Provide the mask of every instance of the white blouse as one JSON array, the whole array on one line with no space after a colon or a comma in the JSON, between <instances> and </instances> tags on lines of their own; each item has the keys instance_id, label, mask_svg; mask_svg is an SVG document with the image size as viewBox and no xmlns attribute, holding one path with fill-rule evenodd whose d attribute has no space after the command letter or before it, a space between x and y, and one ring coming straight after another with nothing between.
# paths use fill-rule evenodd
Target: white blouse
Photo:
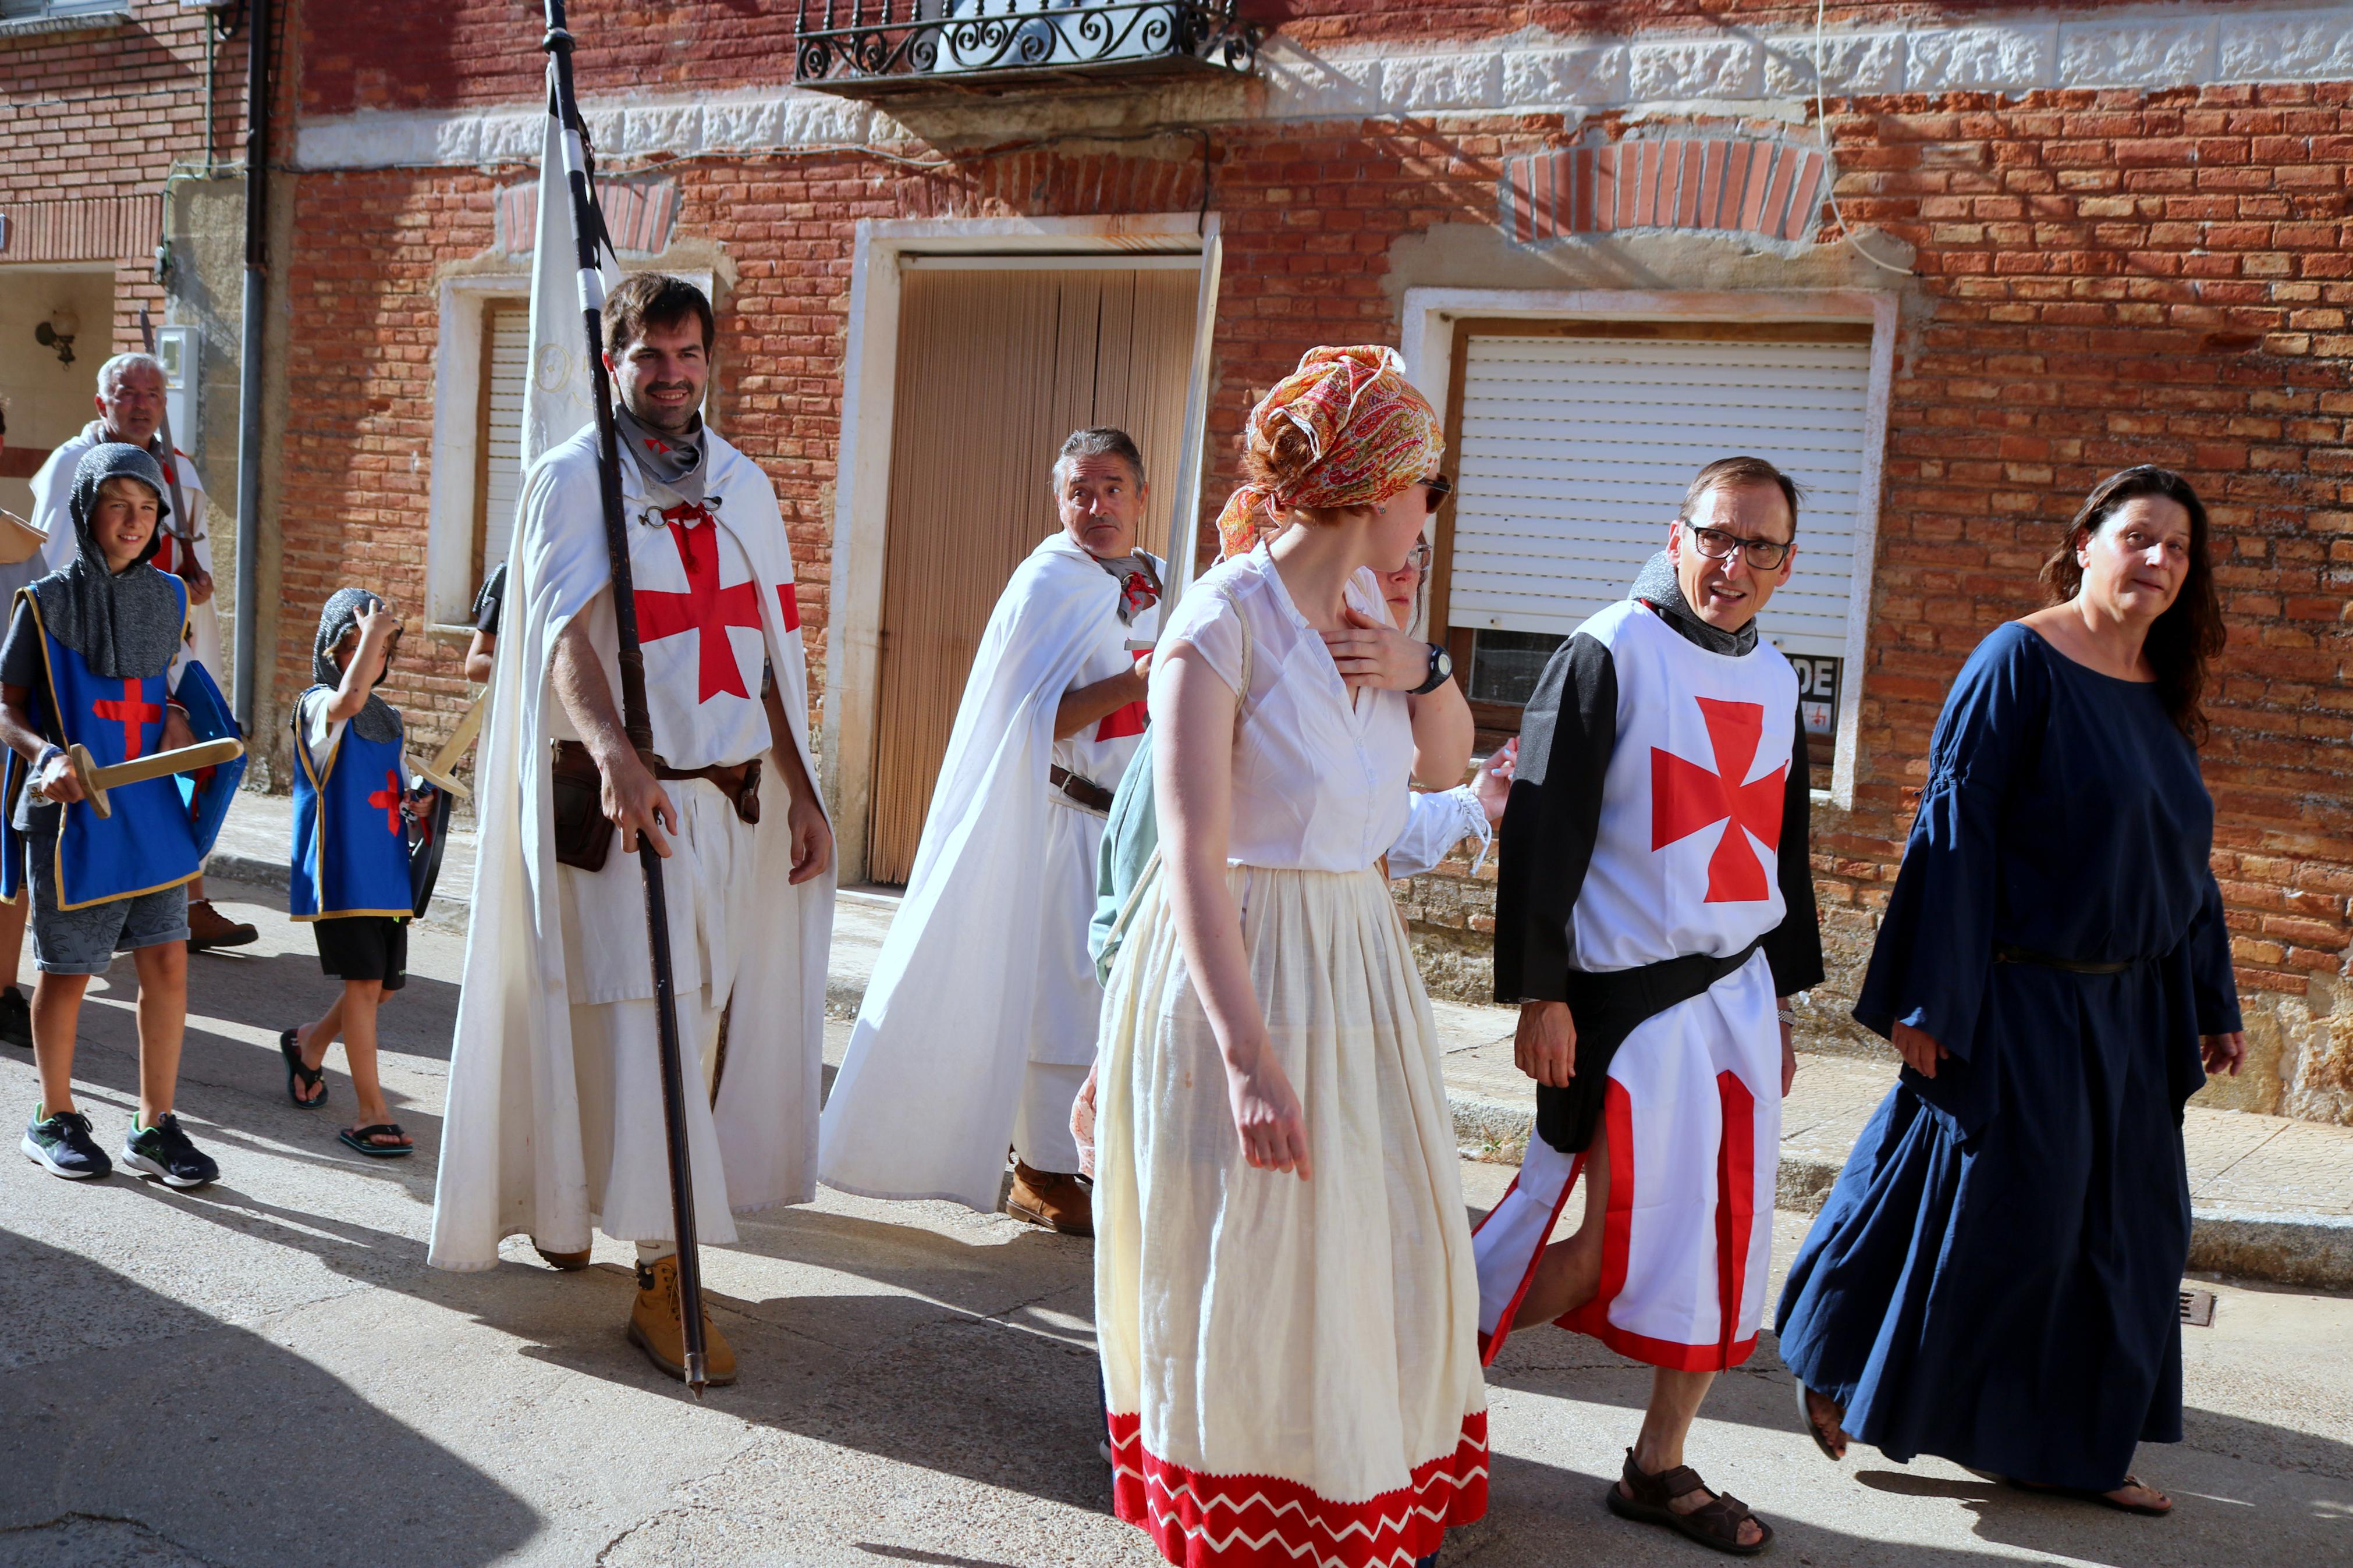
<instances>
[{"instance_id":1,"label":"white blouse","mask_svg":"<svg viewBox=\"0 0 2353 1568\"><path fill-rule=\"evenodd\" d=\"M1188 588L1160 637L1161 658L1179 641L1189 644L1229 688L1240 690L1243 616L1250 634L1250 681L1233 757L1229 864L1350 873L1371 867L1405 828L1415 747L1405 693L1384 689L1348 691L1321 636L1297 610L1263 543L1250 553L1223 563ZM1383 625L1389 619L1373 574L1360 570L1346 589L1347 603ZM1149 688L1155 726L1166 725L1169 690L1157 656Z\"/></svg>"}]
</instances>

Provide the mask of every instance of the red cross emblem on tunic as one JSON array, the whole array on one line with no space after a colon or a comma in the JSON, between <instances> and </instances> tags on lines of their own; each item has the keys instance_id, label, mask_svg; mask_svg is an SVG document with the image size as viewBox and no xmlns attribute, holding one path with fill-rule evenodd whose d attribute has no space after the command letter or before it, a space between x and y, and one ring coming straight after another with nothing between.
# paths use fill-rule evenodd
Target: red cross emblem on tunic
<instances>
[{"instance_id":1,"label":"red cross emblem on tunic","mask_svg":"<svg viewBox=\"0 0 2353 1568\"><path fill-rule=\"evenodd\" d=\"M145 702L140 696L138 680L127 679L123 681L123 697L120 700L100 700L93 702L92 710L99 718L121 724L124 731L124 761L134 759L142 754L142 726L146 721L163 719L165 710L162 705Z\"/></svg>"},{"instance_id":2,"label":"red cross emblem on tunic","mask_svg":"<svg viewBox=\"0 0 2353 1568\"><path fill-rule=\"evenodd\" d=\"M1093 739L1098 742L1144 734L1148 724L1148 704L1143 700L1136 700L1124 705L1104 717L1099 724Z\"/></svg>"},{"instance_id":3,"label":"red cross emblem on tunic","mask_svg":"<svg viewBox=\"0 0 2353 1568\"><path fill-rule=\"evenodd\" d=\"M403 795L397 773L387 769L385 788L371 793L366 798L370 805L383 809L385 813L387 832L398 836L402 831L400 815Z\"/></svg>"},{"instance_id":4,"label":"red cross emblem on tunic","mask_svg":"<svg viewBox=\"0 0 2353 1568\"><path fill-rule=\"evenodd\" d=\"M639 589L633 595L642 639L650 642L691 630L699 635L698 703L722 693L745 699L750 696L729 640L728 627L759 627L758 587L751 581L721 587L716 526L689 529L688 520L709 523L710 514L705 509L682 505L662 512L685 571L689 586L684 593Z\"/></svg>"},{"instance_id":5,"label":"red cross emblem on tunic","mask_svg":"<svg viewBox=\"0 0 2353 1568\"><path fill-rule=\"evenodd\" d=\"M1760 743L1764 711L1761 704L1696 698L1714 752L1715 772L1661 748L1651 748L1654 852L1722 821L1726 826L1710 859L1708 888L1703 901L1756 901L1768 899L1772 890L1759 858L1748 841L1751 835L1765 845L1778 847L1788 764L1754 782L1745 782Z\"/></svg>"}]
</instances>

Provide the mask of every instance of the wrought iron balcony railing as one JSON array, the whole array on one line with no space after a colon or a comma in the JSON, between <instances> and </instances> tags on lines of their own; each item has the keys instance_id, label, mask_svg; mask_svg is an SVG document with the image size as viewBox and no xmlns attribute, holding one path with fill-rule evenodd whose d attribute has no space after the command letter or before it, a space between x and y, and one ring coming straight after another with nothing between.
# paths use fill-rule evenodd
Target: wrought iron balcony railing
<instances>
[{"instance_id":1,"label":"wrought iron balcony railing","mask_svg":"<svg viewBox=\"0 0 2353 1568\"><path fill-rule=\"evenodd\" d=\"M1237 16L1237 0L800 0L797 28L796 84L859 99L922 89L1010 87L1188 73L1247 74L1253 68L1262 28Z\"/></svg>"}]
</instances>

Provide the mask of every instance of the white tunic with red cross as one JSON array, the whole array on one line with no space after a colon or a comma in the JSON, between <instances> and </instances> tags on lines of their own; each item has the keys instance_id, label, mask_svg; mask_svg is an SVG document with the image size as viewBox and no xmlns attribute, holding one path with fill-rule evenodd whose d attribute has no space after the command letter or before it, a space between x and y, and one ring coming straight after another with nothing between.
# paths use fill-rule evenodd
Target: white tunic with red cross
<instances>
[{"instance_id":1,"label":"white tunic with red cross","mask_svg":"<svg viewBox=\"0 0 2353 1568\"><path fill-rule=\"evenodd\" d=\"M1638 1361L1684 1371L1737 1366L1752 1350L1766 1296L1780 1125L1780 1047L1770 964L1761 950L1706 991L1650 1017L1630 1033L1612 1058L1594 1148L1609 1163L1600 1288L1592 1300L1558 1321ZM1604 778L1599 835L1572 915L1574 966L1588 973L1629 970L1694 953L1733 958L1781 924L1786 909L1776 875L1799 693L1794 670L1769 644L1735 657L1701 648L1630 599L1588 620L1579 631L1607 647L1617 678L1617 742ZM1534 1137L1514 1186L1477 1231L1482 1346L1489 1359L1500 1346L1583 1162Z\"/></svg>"},{"instance_id":2,"label":"white tunic with red cross","mask_svg":"<svg viewBox=\"0 0 2353 1568\"><path fill-rule=\"evenodd\" d=\"M715 526L708 508L677 504L660 511L659 526L650 520L652 509L641 505L632 512L628 530L638 635L643 656L655 752L676 769L732 766L760 755L771 747L770 731L761 696L766 653L758 595L776 590L757 582L743 546L730 529ZM797 624L797 611L787 611L787 623Z\"/></svg>"}]
</instances>

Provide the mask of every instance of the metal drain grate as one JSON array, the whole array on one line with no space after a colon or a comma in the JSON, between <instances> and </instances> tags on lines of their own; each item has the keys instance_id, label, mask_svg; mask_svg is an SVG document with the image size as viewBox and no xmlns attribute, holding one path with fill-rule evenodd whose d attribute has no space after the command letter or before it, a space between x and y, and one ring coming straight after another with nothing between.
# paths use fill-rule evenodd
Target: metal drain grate
<instances>
[{"instance_id":1,"label":"metal drain grate","mask_svg":"<svg viewBox=\"0 0 2353 1568\"><path fill-rule=\"evenodd\" d=\"M2217 1300L2213 1293L2205 1289L2184 1288L2179 1293L2179 1320L2184 1325L2204 1327L2212 1325Z\"/></svg>"}]
</instances>

